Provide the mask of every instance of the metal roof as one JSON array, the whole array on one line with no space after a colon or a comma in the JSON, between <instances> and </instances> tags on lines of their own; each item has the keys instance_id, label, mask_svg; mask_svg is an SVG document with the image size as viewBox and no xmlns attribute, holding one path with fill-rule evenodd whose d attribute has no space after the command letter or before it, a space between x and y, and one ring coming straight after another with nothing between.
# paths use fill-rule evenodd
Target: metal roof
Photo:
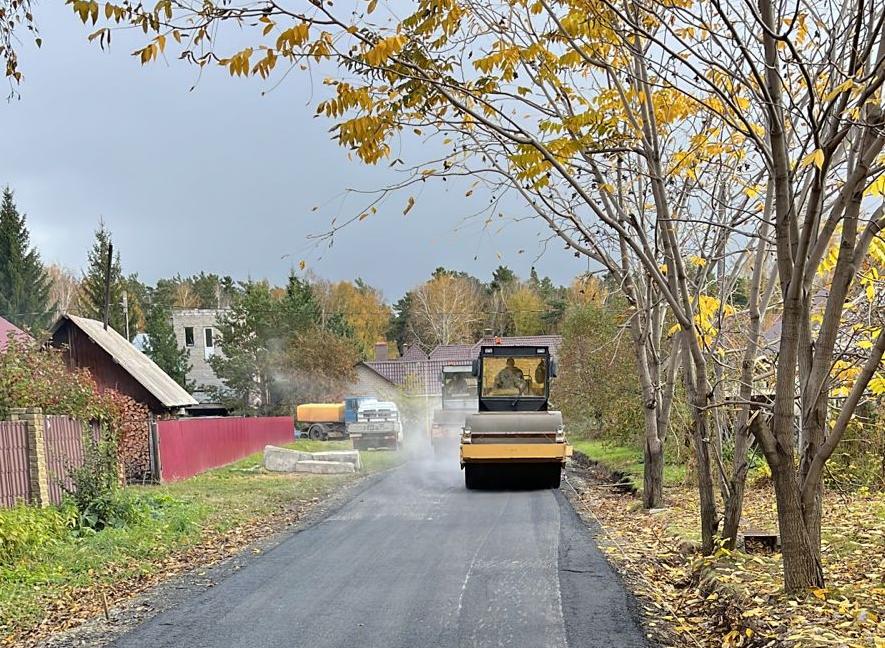
<instances>
[{"instance_id":1,"label":"metal roof","mask_svg":"<svg viewBox=\"0 0 885 648\"><path fill-rule=\"evenodd\" d=\"M69 321L112 357L114 361L128 373L160 402L165 408L173 408L197 405L197 401L147 356L136 348L127 340L112 328L105 329L102 323L96 320L65 314L57 321L52 330L54 334L61 326L65 320Z\"/></svg>"},{"instance_id":2,"label":"metal roof","mask_svg":"<svg viewBox=\"0 0 885 648\"><path fill-rule=\"evenodd\" d=\"M362 363L388 381L413 393L433 395L441 393L440 374L444 366L470 366L473 359L478 358L482 345L519 346L548 346L552 355L556 356L563 337L558 335L541 335L537 336L486 337L471 345L440 345L432 352L429 359L408 359L404 357L396 360L376 361L369 361Z\"/></svg>"},{"instance_id":3,"label":"metal roof","mask_svg":"<svg viewBox=\"0 0 885 648\"><path fill-rule=\"evenodd\" d=\"M29 335L5 319L0 316L0 351L4 350L8 344L9 337L11 336L23 342L32 339Z\"/></svg>"},{"instance_id":4,"label":"metal roof","mask_svg":"<svg viewBox=\"0 0 885 648\"><path fill-rule=\"evenodd\" d=\"M429 357L430 360L470 360L472 357L472 345L466 344L457 344L455 345L440 345L433 349Z\"/></svg>"}]
</instances>

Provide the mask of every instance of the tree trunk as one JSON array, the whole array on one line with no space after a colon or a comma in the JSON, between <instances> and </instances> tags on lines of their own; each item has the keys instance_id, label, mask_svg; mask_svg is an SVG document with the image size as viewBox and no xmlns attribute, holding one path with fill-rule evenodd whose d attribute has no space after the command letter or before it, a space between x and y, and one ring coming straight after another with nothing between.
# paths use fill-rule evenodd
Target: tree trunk
<instances>
[{"instance_id":1,"label":"tree trunk","mask_svg":"<svg viewBox=\"0 0 885 648\"><path fill-rule=\"evenodd\" d=\"M796 481L792 458L781 457L779 465L773 471L773 479L777 501L778 521L781 539L784 570L784 584L787 594L800 593L812 588L822 588L824 584L823 572L819 555L819 550L808 533L802 509L799 486Z\"/></svg>"},{"instance_id":2,"label":"tree trunk","mask_svg":"<svg viewBox=\"0 0 885 648\"><path fill-rule=\"evenodd\" d=\"M662 404L659 399L659 392L656 378L661 375L660 361L654 350L650 354L646 348L648 341L648 329L640 321L640 317L634 317L631 326L631 333L633 337L633 347L637 363L638 376L643 399L644 433L644 462L643 505L645 509L664 507L663 490L664 441L667 423L666 418L660 410Z\"/></svg>"},{"instance_id":3,"label":"tree trunk","mask_svg":"<svg viewBox=\"0 0 885 648\"><path fill-rule=\"evenodd\" d=\"M745 457L743 462L737 466L729 482L729 496L725 503L723 530L722 535L726 548L733 550L736 546L741 516L746 477L748 472L748 465Z\"/></svg>"},{"instance_id":4,"label":"tree trunk","mask_svg":"<svg viewBox=\"0 0 885 648\"><path fill-rule=\"evenodd\" d=\"M691 353L685 353L685 384L689 401L692 405L693 429L692 435L697 463L697 473L700 507L702 551L705 555L713 554L719 523L709 449L709 432L707 418L707 383L702 374L703 367L693 366Z\"/></svg>"},{"instance_id":5,"label":"tree trunk","mask_svg":"<svg viewBox=\"0 0 885 648\"><path fill-rule=\"evenodd\" d=\"M663 490L664 478L664 460L663 445L656 439L651 439L647 433L644 451L643 507L647 509L662 508L664 504Z\"/></svg>"},{"instance_id":6,"label":"tree trunk","mask_svg":"<svg viewBox=\"0 0 885 648\"><path fill-rule=\"evenodd\" d=\"M708 443L708 431L703 408L703 404L696 404L694 415L694 443L697 460L698 480L701 522L702 550L705 555L713 554L715 541L718 531L718 516L715 498Z\"/></svg>"}]
</instances>

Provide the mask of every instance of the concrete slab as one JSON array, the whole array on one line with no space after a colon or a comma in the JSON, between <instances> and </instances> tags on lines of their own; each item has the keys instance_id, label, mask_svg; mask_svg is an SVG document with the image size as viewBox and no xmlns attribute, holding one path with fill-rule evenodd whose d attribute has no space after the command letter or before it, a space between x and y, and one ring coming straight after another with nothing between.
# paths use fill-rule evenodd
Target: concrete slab
<instances>
[{"instance_id":1,"label":"concrete slab","mask_svg":"<svg viewBox=\"0 0 885 648\"><path fill-rule=\"evenodd\" d=\"M360 470L362 467L359 450L346 450L344 451L324 451L312 453L302 453L312 455L308 460L344 462L353 464L356 470Z\"/></svg>"},{"instance_id":2,"label":"concrete slab","mask_svg":"<svg viewBox=\"0 0 885 648\"><path fill-rule=\"evenodd\" d=\"M278 472L295 472L297 461L309 460L313 457L309 453L267 445L264 450L264 465L267 470Z\"/></svg>"},{"instance_id":3,"label":"concrete slab","mask_svg":"<svg viewBox=\"0 0 885 648\"><path fill-rule=\"evenodd\" d=\"M345 471L350 472L359 471L362 467L359 452L354 450L344 451L329 451L313 453L267 445L264 450L264 465L267 470L278 472L296 472L298 462L309 461L334 462L352 465L354 469Z\"/></svg>"},{"instance_id":4,"label":"concrete slab","mask_svg":"<svg viewBox=\"0 0 885 648\"><path fill-rule=\"evenodd\" d=\"M357 472L354 464L346 462L339 462L308 460L297 462L295 470L297 472L320 474L335 474L352 473Z\"/></svg>"}]
</instances>

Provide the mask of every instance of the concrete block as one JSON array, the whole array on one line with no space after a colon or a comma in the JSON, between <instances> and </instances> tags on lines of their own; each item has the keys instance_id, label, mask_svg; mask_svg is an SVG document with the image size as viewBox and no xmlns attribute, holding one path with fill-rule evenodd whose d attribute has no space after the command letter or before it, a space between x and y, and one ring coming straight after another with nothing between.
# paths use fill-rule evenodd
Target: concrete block
<instances>
[{"instance_id":1,"label":"concrete block","mask_svg":"<svg viewBox=\"0 0 885 648\"><path fill-rule=\"evenodd\" d=\"M354 472L362 468L359 452L354 450L346 451L331 451L312 453L289 449L268 445L264 451L264 465L267 470L278 472L297 472L297 463L307 461L317 461L327 463L342 463L352 466L354 470L344 470L344 472Z\"/></svg>"},{"instance_id":2,"label":"concrete block","mask_svg":"<svg viewBox=\"0 0 885 648\"><path fill-rule=\"evenodd\" d=\"M351 463L353 464L356 470L361 470L362 466L359 451L355 450L347 450L343 451L324 451L312 453L302 453L305 454L311 454L310 460Z\"/></svg>"},{"instance_id":3,"label":"concrete block","mask_svg":"<svg viewBox=\"0 0 885 648\"><path fill-rule=\"evenodd\" d=\"M267 445L264 451L264 465L267 470L279 472L294 472L298 461L308 460L312 459L311 453L309 453Z\"/></svg>"},{"instance_id":4,"label":"concrete block","mask_svg":"<svg viewBox=\"0 0 885 648\"><path fill-rule=\"evenodd\" d=\"M354 464L346 462L310 460L296 462L295 472L299 472L319 474L335 474L352 473L357 472Z\"/></svg>"}]
</instances>

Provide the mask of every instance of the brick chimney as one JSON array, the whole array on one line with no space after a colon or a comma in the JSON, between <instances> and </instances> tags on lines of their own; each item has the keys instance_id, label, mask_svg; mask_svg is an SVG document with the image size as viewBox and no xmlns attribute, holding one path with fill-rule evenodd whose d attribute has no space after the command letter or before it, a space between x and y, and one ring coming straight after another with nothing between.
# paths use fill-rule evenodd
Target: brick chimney
<instances>
[{"instance_id":1,"label":"brick chimney","mask_svg":"<svg viewBox=\"0 0 885 648\"><path fill-rule=\"evenodd\" d=\"M389 359L388 345L386 341L380 341L375 343L374 347L375 361L385 361Z\"/></svg>"}]
</instances>

